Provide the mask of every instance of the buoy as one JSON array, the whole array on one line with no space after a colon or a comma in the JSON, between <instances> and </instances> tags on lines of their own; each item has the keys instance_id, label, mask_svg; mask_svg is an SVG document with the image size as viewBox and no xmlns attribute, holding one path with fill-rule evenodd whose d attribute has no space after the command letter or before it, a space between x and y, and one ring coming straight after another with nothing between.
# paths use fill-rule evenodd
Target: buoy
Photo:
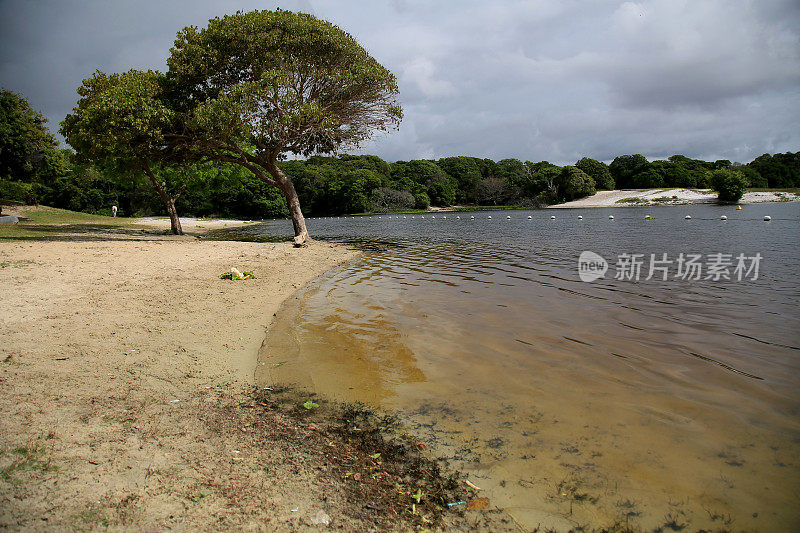
<instances>
[{"instance_id":1,"label":"buoy","mask_svg":"<svg viewBox=\"0 0 800 533\"><path fill-rule=\"evenodd\" d=\"M582 215L580 215L577 217L580 221L581 220L583 219Z\"/></svg>"},{"instance_id":2,"label":"buoy","mask_svg":"<svg viewBox=\"0 0 800 533\"><path fill-rule=\"evenodd\" d=\"M722 220L727 220L727 216L723 215L719 218Z\"/></svg>"},{"instance_id":3,"label":"buoy","mask_svg":"<svg viewBox=\"0 0 800 533\"><path fill-rule=\"evenodd\" d=\"M740 210L743 208L741 206L736 206L738 207L735 209Z\"/></svg>"},{"instance_id":4,"label":"buoy","mask_svg":"<svg viewBox=\"0 0 800 533\"><path fill-rule=\"evenodd\" d=\"M686 215L684 218L687 220L690 220L692 217L690 215Z\"/></svg>"},{"instance_id":5,"label":"buoy","mask_svg":"<svg viewBox=\"0 0 800 533\"><path fill-rule=\"evenodd\" d=\"M507 218L507 220L512 218L509 216L505 217Z\"/></svg>"},{"instance_id":6,"label":"buoy","mask_svg":"<svg viewBox=\"0 0 800 533\"><path fill-rule=\"evenodd\" d=\"M648 215L644 218L647 220L650 220L654 218L650 215Z\"/></svg>"},{"instance_id":7,"label":"buoy","mask_svg":"<svg viewBox=\"0 0 800 533\"><path fill-rule=\"evenodd\" d=\"M488 219L492 219L492 218L491 214L489 217L488 215Z\"/></svg>"},{"instance_id":8,"label":"buoy","mask_svg":"<svg viewBox=\"0 0 800 533\"><path fill-rule=\"evenodd\" d=\"M460 219L462 217L458 216L457 215L457 219Z\"/></svg>"},{"instance_id":9,"label":"buoy","mask_svg":"<svg viewBox=\"0 0 800 533\"><path fill-rule=\"evenodd\" d=\"M476 217L472 216L471 215L470 219L474 219Z\"/></svg>"},{"instance_id":10,"label":"buoy","mask_svg":"<svg viewBox=\"0 0 800 533\"><path fill-rule=\"evenodd\" d=\"M446 219L446 215L445 215L441 218Z\"/></svg>"},{"instance_id":11,"label":"buoy","mask_svg":"<svg viewBox=\"0 0 800 533\"><path fill-rule=\"evenodd\" d=\"M614 216L613 215L609 215L609 219L612 220L614 219Z\"/></svg>"},{"instance_id":12,"label":"buoy","mask_svg":"<svg viewBox=\"0 0 800 533\"><path fill-rule=\"evenodd\" d=\"M553 215L551 215L551 220L557 218Z\"/></svg>"},{"instance_id":13,"label":"buoy","mask_svg":"<svg viewBox=\"0 0 800 533\"><path fill-rule=\"evenodd\" d=\"M764 216L764 221L769 221L771 220L771 216Z\"/></svg>"},{"instance_id":14,"label":"buoy","mask_svg":"<svg viewBox=\"0 0 800 533\"><path fill-rule=\"evenodd\" d=\"M527 219L530 219L528 220L532 219L532 216L528 216Z\"/></svg>"}]
</instances>

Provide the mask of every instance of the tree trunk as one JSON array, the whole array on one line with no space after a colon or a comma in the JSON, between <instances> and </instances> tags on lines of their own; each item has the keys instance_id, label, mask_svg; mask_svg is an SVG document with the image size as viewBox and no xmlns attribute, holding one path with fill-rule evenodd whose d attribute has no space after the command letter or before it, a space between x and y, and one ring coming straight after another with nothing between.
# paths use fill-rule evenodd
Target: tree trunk
<instances>
[{"instance_id":1,"label":"tree trunk","mask_svg":"<svg viewBox=\"0 0 800 533\"><path fill-rule=\"evenodd\" d=\"M170 219L171 229L171 233L175 235L184 235L175 205L175 201L176 197L169 196L164 183L160 183L149 168L145 166L144 171L148 179L156 190L167 210Z\"/></svg>"},{"instance_id":2,"label":"tree trunk","mask_svg":"<svg viewBox=\"0 0 800 533\"><path fill-rule=\"evenodd\" d=\"M294 240L294 245L298 247L307 245L310 240L307 230L304 217L302 213L298 196L292 182L288 176L279 168L275 162L270 162L267 166L268 171L274 178L278 187L283 193L287 203L291 216L295 234Z\"/></svg>"},{"instance_id":3,"label":"tree trunk","mask_svg":"<svg viewBox=\"0 0 800 533\"><path fill-rule=\"evenodd\" d=\"M306 246L309 240L309 237L297 194L291 181L287 181L286 189L282 188L285 197L289 208L295 233L294 242L295 246Z\"/></svg>"},{"instance_id":4,"label":"tree trunk","mask_svg":"<svg viewBox=\"0 0 800 533\"><path fill-rule=\"evenodd\" d=\"M162 197L162 200L164 200L170 219L171 229L171 233L175 235L183 235L182 226L175 207L174 199L165 194L166 198Z\"/></svg>"}]
</instances>

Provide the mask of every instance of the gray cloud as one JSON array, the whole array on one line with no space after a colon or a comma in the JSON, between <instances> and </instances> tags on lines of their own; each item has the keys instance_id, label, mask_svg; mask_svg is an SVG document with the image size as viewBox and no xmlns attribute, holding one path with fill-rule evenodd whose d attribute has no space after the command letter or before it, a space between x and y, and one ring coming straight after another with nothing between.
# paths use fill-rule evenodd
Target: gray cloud
<instances>
[{"instance_id":1,"label":"gray cloud","mask_svg":"<svg viewBox=\"0 0 800 533\"><path fill-rule=\"evenodd\" d=\"M385 2L325 1L263 2L226 2L224 12L279 7L315 13L349 31L381 62L397 74L406 117L399 131L378 138L361 150L391 160L464 154L499 159L507 157L568 163L585 156L607 159L628 152L661 158L679 152L694 157L748 161L762 153L800 150L800 9L794 1L727 2L720 0L657 0L640 2L559 0L457 1L394 0ZM6 0L0 3L0 84L23 93L50 118L53 130L74 104L79 81L99 68L110 72L144 67L163 70L175 32L187 24L204 25L208 18L224 14L212 0L164 2L102 2Z\"/></svg>"}]
</instances>

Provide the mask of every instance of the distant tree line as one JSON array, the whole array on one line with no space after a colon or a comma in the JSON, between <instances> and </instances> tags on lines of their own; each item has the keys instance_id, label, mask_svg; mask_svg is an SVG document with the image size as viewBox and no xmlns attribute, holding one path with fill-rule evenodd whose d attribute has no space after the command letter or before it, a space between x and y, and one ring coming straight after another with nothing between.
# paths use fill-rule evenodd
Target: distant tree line
<instances>
[{"instance_id":1,"label":"distant tree line","mask_svg":"<svg viewBox=\"0 0 800 533\"><path fill-rule=\"evenodd\" d=\"M724 160L709 162L678 155L650 162L641 154L617 156L609 165L586 156L573 165L561 166L544 161L536 162L506 159L500 161L464 156L437 159L387 162L374 155L311 156L304 160L282 161L278 166L292 179L306 215L315 216L427 208L457 205L497 206L510 205L536 207L584 197L603 189L682 187L695 188L726 187L735 192L745 186L756 188L800 188L800 152L771 155L765 154L745 165ZM78 162L71 150L59 148L43 117L19 94L4 90L0 92L0 201L39 204L85 212L108 214L114 204L124 216L164 214L164 206L142 175L112 164L101 166ZM183 167L155 166L151 171L171 191L182 191L175 205L181 216L218 216L251 219L288 217L289 212L282 193L237 164L206 163Z\"/></svg>"}]
</instances>

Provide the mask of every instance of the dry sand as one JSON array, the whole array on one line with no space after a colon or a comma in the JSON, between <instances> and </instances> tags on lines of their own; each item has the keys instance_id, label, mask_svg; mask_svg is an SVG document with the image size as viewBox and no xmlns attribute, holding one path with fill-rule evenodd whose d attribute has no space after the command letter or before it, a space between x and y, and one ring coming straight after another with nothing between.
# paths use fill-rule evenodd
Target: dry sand
<instances>
[{"instance_id":1,"label":"dry sand","mask_svg":"<svg viewBox=\"0 0 800 533\"><path fill-rule=\"evenodd\" d=\"M90 529L107 524L122 524L135 528L216 528L263 527L315 516L312 505L324 503L306 473L287 475L292 468L279 457L265 458L278 466L266 476L264 467L254 470L250 479L234 474L239 460L244 460L246 450L235 450L237 439L217 439L197 414L201 403L239 402L243 385L251 381L257 352L274 312L297 288L332 266L352 258L357 252L333 244L317 243L304 250L285 244L203 242L191 237L109 241L97 236L92 241L0 242L0 331L3 337L0 346L0 529ZM263 494L245 501L259 508L242 509L236 498L225 498L222 487L257 483L264 486ZM232 267L254 271L258 278L233 282L217 278Z\"/></svg>"},{"instance_id":2,"label":"dry sand","mask_svg":"<svg viewBox=\"0 0 800 533\"><path fill-rule=\"evenodd\" d=\"M328 423L341 414L324 404L312 413L301 407L302 399L280 400L277 391L251 391L258 350L281 303L304 284L335 265L353 259L359 252L341 245L319 242L298 250L289 244L204 241L192 236L162 236L168 220L139 221L135 227L107 228L65 226L63 234L48 232L46 241L3 240L0 232L0 529L31 531L98 530L314 530L327 527L348 530L406 530L432 523L463 529L504 530L513 526L498 510L441 516L430 497L411 514L415 487L442 487L437 467L404 452L399 461L373 459L382 439L363 441L354 422ZM183 221L188 232L234 225L235 221ZM256 278L238 281L220 280L218 275L233 268L254 271Z\"/></svg>"},{"instance_id":3,"label":"dry sand","mask_svg":"<svg viewBox=\"0 0 800 533\"><path fill-rule=\"evenodd\" d=\"M186 234L195 235L199 235L207 231L212 230L239 227L259 222L225 219L208 219L189 217L180 217L182 229ZM170 220L165 217L145 217L143 218L131 219L131 223L135 225L151 227L164 231L170 229Z\"/></svg>"},{"instance_id":4,"label":"dry sand","mask_svg":"<svg viewBox=\"0 0 800 533\"><path fill-rule=\"evenodd\" d=\"M717 193L711 190L685 189L681 188L663 189L598 191L595 195L566 203L548 206L550 208L576 208L663 205L695 203L711 203L717 201ZM746 192L740 202L745 204L750 203L778 202L789 201L800 201L800 194L776 191L766 191L764 192ZM630 198L636 198L644 200L627 202L621 201Z\"/></svg>"}]
</instances>

